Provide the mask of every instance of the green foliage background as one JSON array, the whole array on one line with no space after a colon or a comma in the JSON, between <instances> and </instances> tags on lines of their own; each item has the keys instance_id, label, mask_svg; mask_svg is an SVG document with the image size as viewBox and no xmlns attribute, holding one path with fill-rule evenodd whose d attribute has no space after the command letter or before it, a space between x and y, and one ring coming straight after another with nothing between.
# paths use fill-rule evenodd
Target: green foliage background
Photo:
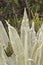
<instances>
[{"instance_id":1,"label":"green foliage background","mask_svg":"<svg viewBox=\"0 0 43 65\"><path fill-rule=\"evenodd\" d=\"M23 16L24 10L24 8L26 8L28 16L30 21L30 25L31 25L31 21L32 19L35 23L35 31L37 32L40 27L42 23L43 17L43 0L0 0L0 19L3 23L5 28L6 28L6 25L5 20L9 20L9 23L13 26L15 27L19 34L20 34L20 28ZM38 16L35 16L35 13L38 13ZM42 20L41 21L41 19L42 19Z\"/></svg>"}]
</instances>

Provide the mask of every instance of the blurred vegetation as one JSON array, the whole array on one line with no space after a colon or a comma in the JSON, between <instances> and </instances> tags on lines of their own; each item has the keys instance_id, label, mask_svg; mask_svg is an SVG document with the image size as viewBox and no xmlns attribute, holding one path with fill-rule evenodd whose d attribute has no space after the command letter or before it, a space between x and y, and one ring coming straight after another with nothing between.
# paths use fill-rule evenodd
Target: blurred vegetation
<instances>
[{"instance_id":1,"label":"blurred vegetation","mask_svg":"<svg viewBox=\"0 0 43 65\"><path fill-rule=\"evenodd\" d=\"M20 34L20 28L23 16L24 10L24 8L26 8L30 22L31 25L31 21L32 19L35 23L35 31L37 32L41 25L41 23L43 20L43 0L0 0L0 19L3 23L6 30L7 29L6 25L5 20L9 20L9 23L13 26L15 27L19 34ZM35 15L35 13L38 13L38 16ZM42 20L41 21L41 19L42 19Z\"/></svg>"},{"instance_id":2,"label":"blurred vegetation","mask_svg":"<svg viewBox=\"0 0 43 65\"><path fill-rule=\"evenodd\" d=\"M35 27L34 25L35 29L36 33L37 33L42 24L42 20L43 19L39 18L39 14L37 13L35 13L35 15L32 20L33 22L34 20L35 25L34 23Z\"/></svg>"}]
</instances>

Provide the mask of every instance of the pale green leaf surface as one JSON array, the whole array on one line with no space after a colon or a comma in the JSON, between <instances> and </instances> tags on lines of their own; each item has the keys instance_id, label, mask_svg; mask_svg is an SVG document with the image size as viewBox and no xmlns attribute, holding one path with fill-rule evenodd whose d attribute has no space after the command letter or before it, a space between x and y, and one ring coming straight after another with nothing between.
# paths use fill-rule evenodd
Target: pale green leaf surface
<instances>
[{"instance_id":1,"label":"pale green leaf surface","mask_svg":"<svg viewBox=\"0 0 43 65\"><path fill-rule=\"evenodd\" d=\"M0 65L7 65L6 60L3 54L3 47L1 43L0 44Z\"/></svg>"},{"instance_id":2,"label":"pale green leaf surface","mask_svg":"<svg viewBox=\"0 0 43 65\"><path fill-rule=\"evenodd\" d=\"M36 64L37 65L43 65L43 44L39 45L36 44L36 48L35 46L36 49L34 53L32 58Z\"/></svg>"},{"instance_id":3,"label":"pale green leaf surface","mask_svg":"<svg viewBox=\"0 0 43 65\"><path fill-rule=\"evenodd\" d=\"M16 30L15 31L15 27L14 29L11 25L8 24L9 34L10 39L14 52L16 56L16 59L17 65L24 65L24 55L23 46L20 39L18 34Z\"/></svg>"},{"instance_id":4,"label":"pale green leaf surface","mask_svg":"<svg viewBox=\"0 0 43 65\"><path fill-rule=\"evenodd\" d=\"M40 35L38 37L39 43L43 43L43 23L40 29L40 32L38 34Z\"/></svg>"},{"instance_id":5,"label":"pale green leaf surface","mask_svg":"<svg viewBox=\"0 0 43 65\"><path fill-rule=\"evenodd\" d=\"M13 55L9 57L6 56L6 53L5 55L6 63L9 65L16 65L16 58L15 54L11 54Z\"/></svg>"},{"instance_id":6,"label":"pale green leaf surface","mask_svg":"<svg viewBox=\"0 0 43 65\"><path fill-rule=\"evenodd\" d=\"M31 34L29 26L29 21L26 11L26 9L24 9L24 14L21 26L21 40L23 45L24 53L25 61L25 65L27 65L27 61L28 57L32 56L31 55Z\"/></svg>"},{"instance_id":7,"label":"pale green leaf surface","mask_svg":"<svg viewBox=\"0 0 43 65\"><path fill-rule=\"evenodd\" d=\"M40 47L38 48L38 50L37 50L37 57L36 57L37 59L36 60L38 59L38 65L43 65L43 42ZM39 58L39 59L38 58Z\"/></svg>"},{"instance_id":8,"label":"pale green leaf surface","mask_svg":"<svg viewBox=\"0 0 43 65\"><path fill-rule=\"evenodd\" d=\"M34 59L28 59L28 64L26 65L36 65L34 61L32 60Z\"/></svg>"},{"instance_id":9,"label":"pale green leaf surface","mask_svg":"<svg viewBox=\"0 0 43 65\"><path fill-rule=\"evenodd\" d=\"M0 43L2 43L2 45L6 45L7 46L9 40L7 34L1 21L0 22Z\"/></svg>"},{"instance_id":10,"label":"pale green leaf surface","mask_svg":"<svg viewBox=\"0 0 43 65\"><path fill-rule=\"evenodd\" d=\"M2 46L3 47L3 46L7 47L9 40L7 34L1 21L0 22L0 42ZM3 50L0 49L1 52L2 51L2 57L3 55L5 59L7 64L10 65L14 65L15 60L14 61L12 57L8 58L5 53L4 50L4 48L1 49ZM15 59L15 55L13 56L14 58ZM4 62L3 64L5 65ZM4 61L4 60L3 59L3 61ZM12 62L11 63L11 61L12 61ZM2 62L1 61L1 63L2 63ZM1 65L1 64L0 63L0 65Z\"/></svg>"},{"instance_id":11,"label":"pale green leaf surface","mask_svg":"<svg viewBox=\"0 0 43 65\"><path fill-rule=\"evenodd\" d=\"M36 60L35 59L37 50L40 46L40 44L37 39L36 39L32 52L32 59Z\"/></svg>"},{"instance_id":12,"label":"pale green leaf surface","mask_svg":"<svg viewBox=\"0 0 43 65\"><path fill-rule=\"evenodd\" d=\"M20 52L21 55L23 52L23 47L18 34L16 30L14 29L16 28L11 27L13 26L8 25L9 33L10 40L14 50L14 51L17 56Z\"/></svg>"},{"instance_id":13,"label":"pale green leaf surface","mask_svg":"<svg viewBox=\"0 0 43 65\"><path fill-rule=\"evenodd\" d=\"M31 33L31 40L32 44L31 42L32 47L32 49L35 43L36 37L37 39L36 33L34 27L34 22L32 22Z\"/></svg>"},{"instance_id":14,"label":"pale green leaf surface","mask_svg":"<svg viewBox=\"0 0 43 65\"><path fill-rule=\"evenodd\" d=\"M25 40L25 34L26 28L28 31L29 27L29 20L27 16L26 7L24 10L24 14L21 26L21 40L24 48Z\"/></svg>"}]
</instances>

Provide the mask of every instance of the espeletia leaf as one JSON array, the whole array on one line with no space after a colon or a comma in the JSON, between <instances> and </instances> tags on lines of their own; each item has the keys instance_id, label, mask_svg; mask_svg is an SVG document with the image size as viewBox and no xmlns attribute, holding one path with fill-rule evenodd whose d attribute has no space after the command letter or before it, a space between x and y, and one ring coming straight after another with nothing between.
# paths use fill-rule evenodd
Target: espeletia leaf
<instances>
[{"instance_id":1,"label":"espeletia leaf","mask_svg":"<svg viewBox=\"0 0 43 65\"><path fill-rule=\"evenodd\" d=\"M33 59L29 58L31 59L28 59L28 64L26 65L36 65Z\"/></svg>"},{"instance_id":2,"label":"espeletia leaf","mask_svg":"<svg viewBox=\"0 0 43 65\"><path fill-rule=\"evenodd\" d=\"M29 27L29 20L27 15L26 8L24 8L24 14L21 26L21 40L24 48L25 40L25 30L27 33L26 28L28 31Z\"/></svg>"},{"instance_id":3,"label":"espeletia leaf","mask_svg":"<svg viewBox=\"0 0 43 65\"><path fill-rule=\"evenodd\" d=\"M40 45L37 39L36 39L35 43L33 47L32 54L32 59L34 59L35 54L37 50L37 49Z\"/></svg>"},{"instance_id":4,"label":"espeletia leaf","mask_svg":"<svg viewBox=\"0 0 43 65\"><path fill-rule=\"evenodd\" d=\"M27 60L30 56L31 58L31 33L29 25L29 20L27 15L26 8L24 10L24 14L21 26L21 39L24 51L25 63L25 65L27 65Z\"/></svg>"},{"instance_id":5,"label":"espeletia leaf","mask_svg":"<svg viewBox=\"0 0 43 65\"><path fill-rule=\"evenodd\" d=\"M38 37L39 43L43 43L43 23L40 29L39 36Z\"/></svg>"},{"instance_id":6,"label":"espeletia leaf","mask_svg":"<svg viewBox=\"0 0 43 65\"><path fill-rule=\"evenodd\" d=\"M2 50L3 50L2 56L5 58L7 64L10 65L14 65L15 61L16 60L13 60L15 59L15 55L10 57L11 58L7 57L7 56L5 52L4 53L4 49L8 46L9 39L6 32L4 27L1 21L0 22L0 42L3 48ZM4 63L2 64L6 65ZM13 58L11 57L14 57L14 59ZM4 61L4 59L2 60ZM0 48L0 50L1 50L1 49ZM1 63L2 63L2 62L1 61ZM0 63L0 65L1 65L1 64Z\"/></svg>"},{"instance_id":7,"label":"espeletia leaf","mask_svg":"<svg viewBox=\"0 0 43 65\"><path fill-rule=\"evenodd\" d=\"M43 44L36 44L33 54L32 58L36 64L37 65L43 65Z\"/></svg>"},{"instance_id":8,"label":"espeletia leaf","mask_svg":"<svg viewBox=\"0 0 43 65\"><path fill-rule=\"evenodd\" d=\"M22 54L19 52L23 52L23 47L21 41L17 32L16 29L9 24L8 26L9 32L9 34L10 40L14 50L15 50L15 54L19 55L18 54L18 53Z\"/></svg>"},{"instance_id":9,"label":"espeletia leaf","mask_svg":"<svg viewBox=\"0 0 43 65\"><path fill-rule=\"evenodd\" d=\"M15 54L13 54L9 57L8 58L5 53L5 56L5 57L7 65L16 65L16 58Z\"/></svg>"},{"instance_id":10,"label":"espeletia leaf","mask_svg":"<svg viewBox=\"0 0 43 65\"><path fill-rule=\"evenodd\" d=\"M17 65L24 65L24 53L23 46L20 39L18 34L16 30L15 31L15 27L14 29L10 24L8 24L9 36L13 49L16 56Z\"/></svg>"},{"instance_id":11,"label":"espeletia leaf","mask_svg":"<svg viewBox=\"0 0 43 65\"><path fill-rule=\"evenodd\" d=\"M32 43L31 42L32 47L32 49L35 43L36 37L37 39L36 33L34 27L34 22L32 21L31 33Z\"/></svg>"},{"instance_id":12,"label":"espeletia leaf","mask_svg":"<svg viewBox=\"0 0 43 65\"><path fill-rule=\"evenodd\" d=\"M37 50L40 46L41 45L38 41L36 38L36 40L33 48L32 55L32 60L33 58L34 62L37 62L36 58L37 54Z\"/></svg>"},{"instance_id":13,"label":"espeletia leaf","mask_svg":"<svg viewBox=\"0 0 43 65\"><path fill-rule=\"evenodd\" d=\"M36 57L36 64L39 65L43 65L43 42L37 50Z\"/></svg>"},{"instance_id":14,"label":"espeletia leaf","mask_svg":"<svg viewBox=\"0 0 43 65\"><path fill-rule=\"evenodd\" d=\"M6 60L3 53L3 47L1 43L0 44L0 65L7 65Z\"/></svg>"},{"instance_id":15,"label":"espeletia leaf","mask_svg":"<svg viewBox=\"0 0 43 65\"><path fill-rule=\"evenodd\" d=\"M9 40L7 34L3 25L1 21L0 22L0 43L2 43L2 45L6 45L7 46Z\"/></svg>"},{"instance_id":16,"label":"espeletia leaf","mask_svg":"<svg viewBox=\"0 0 43 65\"><path fill-rule=\"evenodd\" d=\"M2 50L2 57L3 55L7 62L7 60L6 55L4 51L4 48L7 47L9 40L7 34L3 25L1 21L0 22L0 42L1 44L3 49ZM0 65L1 65L1 64L0 63Z\"/></svg>"}]
</instances>

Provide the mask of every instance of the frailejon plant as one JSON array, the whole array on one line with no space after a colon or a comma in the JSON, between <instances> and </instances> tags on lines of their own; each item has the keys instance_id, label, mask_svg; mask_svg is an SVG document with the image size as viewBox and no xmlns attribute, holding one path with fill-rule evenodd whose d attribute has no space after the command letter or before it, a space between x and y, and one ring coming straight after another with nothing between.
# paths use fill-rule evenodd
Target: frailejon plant
<instances>
[{"instance_id":1,"label":"frailejon plant","mask_svg":"<svg viewBox=\"0 0 43 65\"><path fill-rule=\"evenodd\" d=\"M0 22L0 65L43 65L43 23L40 29L36 35L36 33L34 29L34 23L33 21L31 29L29 26L29 22L28 17L26 12L26 8L24 11L24 14L21 26L21 34L20 38L15 28L11 26L8 22L6 22L8 26L8 32L9 30L8 34L9 32L9 37L8 37L3 25L1 21ZM10 41L10 42L9 43L9 41Z\"/></svg>"}]
</instances>

